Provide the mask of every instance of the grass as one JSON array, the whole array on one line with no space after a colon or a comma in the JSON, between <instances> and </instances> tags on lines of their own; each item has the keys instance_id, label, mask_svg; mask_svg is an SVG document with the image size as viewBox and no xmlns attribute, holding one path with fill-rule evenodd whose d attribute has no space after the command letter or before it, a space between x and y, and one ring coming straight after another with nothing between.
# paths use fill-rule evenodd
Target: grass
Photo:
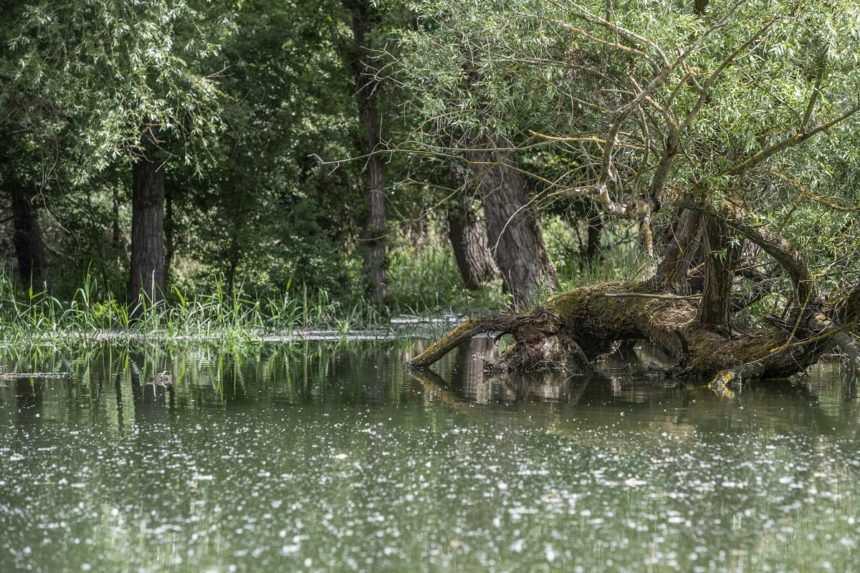
<instances>
[{"instance_id":1,"label":"grass","mask_svg":"<svg viewBox=\"0 0 860 573\"><path fill-rule=\"evenodd\" d=\"M217 283L212 290L173 288L164 301L142 300L132 308L90 277L69 296L61 299L45 291L30 289L22 291L7 273L0 272L0 340L7 342L31 339L58 339L66 337L187 338L249 339L272 334L287 334L310 329L323 329L344 334L354 330L388 326L390 317L406 315L417 317L469 314L505 309L510 298L502 292L500 279L476 292L463 288L452 253L445 240L435 237L419 248L402 239L389 250L388 283L389 300L386 308L378 309L360 296L345 299L332 297L327 290L309 288L287 289L277 295L258 296L239 285L230 295ZM584 268L579 265L575 235L568 224L550 220L545 228L545 237L550 258L556 263L561 290L609 280L628 280L642 273L647 265L635 244L619 244L624 239L608 234L607 241L616 243L616 248L607 250L600 265ZM362 290L356 285L353 292Z\"/></svg>"},{"instance_id":2,"label":"grass","mask_svg":"<svg viewBox=\"0 0 860 573\"><path fill-rule=\"evenodd\" d=\"M447 244L436 241L419 248L409 245L400 245L390 252L388 273L390 305L394 314L405 314L419 316L447 314L467 314L478 310L501 309L507 305L508 297L502 294L500 279L478 291L470 291L464 288L452 253Z\"/></svg>"},{"instance_id":3,"label":"grass","mask_svg":"<svg viewBox=\"0 0 860 573\"><path fill-rule=\"evenodd\" d=\"M598 264L581 265L580 248L576 234L569 224L556 216L547 220L544 225L544 236L549 256L555 265L559 281L560 291L570 290L574 288L612 281L633 281L647 275L653 264L642 252L633 228L626 226L619 226L605 229L600 260Z\"/></svg>"},{"instance_id":4,"label":"grass","mask_svg":"<svg viewBox=\"0 0 860 573\"><path fill-rule=\"evenodd\" d=\"M390 317L403 314L424 317L500 305L501 295L494 296L492 287L476 295L462 289L452 263L438 247L412 253L405 249L392 252L392 269L390 273L391 305L381 310L359 297L349 300L335 299L325 290L306 287L285 291L278 296L257 297L238 286L230 296L219 284L211 292L187 291L174 287L165 300L155 301L144 299L132 307L104 290L91 276L67 298L61 299L45 291L30 289L22 292L8 273L0 273L0 340L10 342L32 339L54 339L66 337L137 338L217 338L234 340L311 330L326 330L344 334L356 330L388 326Z\"/></svg>"},{"instance_id":5,"label":"grass","mask_svg":"<svg viewBox=\"0 0 860 573\"><path fill-rule=\"evenodd\" d=\"M28 290L22 293L5 273L0 278L0 337L6 341L24 338L47 338L73 335L84 336L111 333L115 335L173 338L190 336L230 338L253 337L268 333L286 333L314 328L333 330L344 333L356 327L367 327L382 324L383 317L373 306L359 302L349 306L333 300L322 290L311 292L305 287L297 293L285 293L282 297L258 299L250 297L240 288L230 297L219 287L210 293L186 293L174 288L167 300L153 301L142 299L136 306L129 306L112 296L97 297L98 285L90 278L67 300L61 300L44 291Z\"/></svg>"}]
</instances>

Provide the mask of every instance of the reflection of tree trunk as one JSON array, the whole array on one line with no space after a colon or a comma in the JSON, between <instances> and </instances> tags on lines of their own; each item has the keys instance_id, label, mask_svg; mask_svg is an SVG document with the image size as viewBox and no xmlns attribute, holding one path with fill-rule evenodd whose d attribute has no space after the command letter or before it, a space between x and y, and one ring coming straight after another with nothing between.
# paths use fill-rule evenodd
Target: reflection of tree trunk
<instances>
[{"instance_id":1,"label":"reflection of tree trunk","mask_svg":"<svg viewBox=\"0 0 860 573\"><path fill-rule=\"evenodd\" d=\"M46 266L45 250L37 212L33 205L34 192L23 188L12 182L11 191L12 205L14 224L14 242L18 264L18 274L22 284L34 286L39 289L44 282Z\"/></svg>"},{"instance_id":2,"label":"reflection of tree trunk","mask_svg":"<svg viewBox=\"0 0 860 573\"><path fill-rule=\"evenodd\" d=\"M488 247L488 241L485 230L477 215L471 208L469 198L461 194L454 205L448 209L447 217L448 221L448 233L457 265L465 287L470 290L477 290L495 276L496 271L494 263Z\"/></svg>"},{"instance_id":3,"label":"reflection of tree trunk","mask_svg":"<svg viewBox=\"0 0 860 573\"><path fill-rule=\"evenodd\" d=\"M164 171L159 156L157 145L152 139L153 135L144 135L143 156L136 161L133 168L134 178L132 209L132 250L129 295L131 304L137 304L143 294L152 301L160 300L166 287L165 248L164 237Z\"/></svg>"},{"instance_id":4,"label":"reflection of tree trunk","mask_svg":"<svg viewBox=\"0 0 860 573\"><path fill-rule=\"evenodd\" d=\"M353 41L348 60L355 84L355 93L364 143L363 151L367 156L365 168L365 180L368 196L368 215L363 244L365 274L373 301L378 304L383 303L386 295L385 260L386 256L384 168L383 158L378 154L381 144L381 121L378 98L378 84L369 65L368 35L372 29L373 7L370 0L344 0L344 5L351 11L352 17L351 25L353 34Z\"/></svg>"},{"instance_id":5,"label":"reflection of tree trunk","mask_svg":"<svg viewBox=\"0 0 860 573\"><path fill-rule=\"evenodd\" d=\"M143 385L141 381L142 374L141 369L145 368L145 358L139 353L133 353L130 358L130 375L132 395L133 401L136 405L142 401L143 397Z\"/></svg>"},{"instance_id":6,"label":"reflection of tree trunk","mask_svg":"<svg viewBox=\"0 0 860 573\"><path fill-rule=\"evenodd\" d=\"M489 339L477 336L459 348L456 360L456 372L457 380L452 380L455 387L460 387L465 397L472 401L483 404L489 403L493 399L492 390L492 384L485 378L484 365L484 359L492 350L492 344Z\"/></svg>"},{"instance_id":7,"label":"reflection of tree trunk","mask_svg":"<svg viewBox=\"0 0 860 573\"><path fill-rule=\"evenodd\" d=\"M506 287L513 297L514 309L523 309L532 304L542 289L554 289L557 285L555 271L547 256L539 223L529 204L526 178L510 166L510 158L497 151L486 151L471 154L472 168L479 183L482 204L486 219L489 245Z\"/></svg>"},{"instance_id":8,"label":"reflection of tree trunk","mask_svg":"<svg viewBox=\"0 0 860 573\"><path fill-rule=\"evenodd\" d=\"M40 381L25 379L17 379L15 383L16 407L16 419L19 424L26 423L33 423L41 413L42 400L43 396L43 386L44 382Z\"/></svg>"},{"instance_id":9,"label":"reflection of tree trunk","mask_svg":"<svg viewBox=\"0 0 860 573\"><path fill-rule=\"evenodd\" d=\"M124 410L122 396L122 375L123 371L118 368L114 377L114 391L116 399L117 423L117 428L119 429L124 427Z\"/></svg>"}]
</instances>

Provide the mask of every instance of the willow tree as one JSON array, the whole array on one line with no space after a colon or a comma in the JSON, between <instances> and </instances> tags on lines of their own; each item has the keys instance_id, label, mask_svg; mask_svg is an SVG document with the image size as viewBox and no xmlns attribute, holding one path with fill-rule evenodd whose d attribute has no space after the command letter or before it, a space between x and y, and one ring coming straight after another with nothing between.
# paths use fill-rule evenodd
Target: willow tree
<instances>
[{"instance_id":1,"label":"willow tree","mask_svg":"<svg viewBox=\"0 0 860 573\"><path fill-rule=\"evenodd\" d=\"M572 90L571 99L584 109L587 130L534 134L534 140L553 145L583 167L553 181L552 193L595 201L607 216L637 221L645 251L662 254L649 274L634 282L595 285L556 295L533 312L466 322L415 359L416 366L425 366L478 331L511 332L517 343L503 366L529 368L575 360L583 369L621 340L647 339L665 351L674 373L785 376L801 371L835 345L857 358L857 294L860 287L845 255L857 247L857 194L838 169L859 164L850 139L858 126L858 54L855 48L860 14L854 2L740 2L721 6L630 5L607 11L605 4L539 3L525 0L504 5L491 2L478 10L493 10L566 40L567 49L559 53L557 42L537 46L525 35L508 43L509 52L496 56L508 61L528 61L553 70L567 70L560 81L580 80L589 90ZM809 219L827 220L839 232L840 249L821 248L832 241L809 231ZM651 224L663 217L669 230L667 243L657 250ZM746 307L758 299L760 312L750 316ZM776 272L752 272L772 261Z\"/></svg>"},{"instance_id":2,"label":"willow tree","mask_svg":"<svg viewBox=\"0 0 860 573\"><path fill-rule=\"evenodd\" d=\"M12 65L11 86L20 93L36 94L52 111L52 123L30 126L31 153L42 165L47 180L60 178L73 188L83 188L92 177L109 167L124 164L132 178L132 246L129 280L129 299L136 303L143 294L156 300L164 294L167 275L164 238L164 176L171 165L187 165L201 171L206 160L205 139L219 132L219 94L209 64L223 39L231 33L228 3L200 3L187 0L147 0L133 3L101 1L89 2L35 0L17 3L7 29L9 51L3 55ZM62 135L61 141L47 139L37 131L46 127Z\"/></svg>"},{"instance_id":3,"label":"willow tree","mask_svg":"<svg viewBox=\"0 0 860 573\"><path fill-rule=\"evenodd\" d=\"M405 92L404 113L413 118L411 129L401 136L400 147L455 164L449 168L463 174L459 187L463 195L476 196L483 211L489 248L506 290L512 295L513 308L526 308L546 292L557 288L556 272L547 255L533 192L536 180L525 167L521 147L528 146L532 131L546 131L558 126L553 109L564 102L564 90L541 91L543 87L560 79L557 68L541 69L528 61L535 45L546 41L556 47L558 39L542 33L525 20L510 17L516 12L504 2L467 3L432 1L411 3L415 16L415 26L400 33L399 51L393 63L395 79ZM526 46L521 59L512 59L503 55L512 53L510 43L532 36L534 44Z\"/></svg>"}]
</instances>

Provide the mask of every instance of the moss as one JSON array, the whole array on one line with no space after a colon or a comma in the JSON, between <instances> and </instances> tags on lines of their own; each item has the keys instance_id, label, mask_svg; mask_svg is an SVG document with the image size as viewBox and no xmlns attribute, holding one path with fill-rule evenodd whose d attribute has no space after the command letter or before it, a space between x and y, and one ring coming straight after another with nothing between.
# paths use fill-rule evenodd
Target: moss
<instances>
[{"instance_id":1,"label":"moss","mask_svg":"<svg viewBox=\"0 0 860 573\"><path fill-rule=\"evenodd\" d=\"M548 300L546 304L546 308L558 316L564 321L570 316L577 314L584 306L588 306L596 296L601 296L608 292L625 292L628 287L627 283L608 282L579 288L552 296Z\"/></svg>"},{"instance_id":2,"label":"moss","mask_svg":"<svg viewBox=\"0 0 860 573\"><path fill-rule=\"evenodd\" d=\"M513 368L532 368L548 359L565 362L564 352L558 349L580 348L589 360L611 350L613 342L628 339L647 339L660 346L680 363L690 375L711 377L720 372L748 366L755 375L786 376L803 369L815 355L816 349L793 346L785 352L773 352L784 347L785 337L779 332L763 332L732 339L727 334L702 327L697 320L697 306L684 298L608 297L608 293L647 293L647 286L640 283L609 282L576 289L553 296L547 302L545 309L549 315L539 309L535 314L481 321L482 326L470 321L461 325L430 347L414 363L437 358L445 348L450 348L479 329L499 330L498 325L503 321L516 331L517 346L508 354L507 363ZM547 342L559 342L551 351Z\"/></svg>"}]
</instances>

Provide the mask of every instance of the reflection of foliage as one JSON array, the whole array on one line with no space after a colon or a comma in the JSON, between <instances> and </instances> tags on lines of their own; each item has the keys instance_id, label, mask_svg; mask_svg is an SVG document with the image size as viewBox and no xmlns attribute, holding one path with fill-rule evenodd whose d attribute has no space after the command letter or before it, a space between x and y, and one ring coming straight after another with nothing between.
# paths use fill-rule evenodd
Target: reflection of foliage
<instances>
[{"instance_id":1,"label":"reflection of foliage","mask_svg":"<svg viewBox=\"0 0 860 573\"><path fill-rule=\"evenodd\" d=\"M397 353L404 343L396 342L375 343L369 342L356 343L345 340L341 342L246 343L186 342L82 343L60 346L43 344L24 347L19 345L0 348L0 366L3 372L65 374L69 376L56 383L69 392L73 402L84 400L94 408L99 404L105 386L117 386L117 391L131 396L160 376L169 379L175 407L184 408L198 405L212 405L264 396L273 400L297 403L319 400L374 401L398 398L405 376ZM345 383L344 375L367 377L369 384ZM380 379L380 360L385 361L385 376ZM37 385L46 383L37 376Z\"/></svg>"}]
</instances>

